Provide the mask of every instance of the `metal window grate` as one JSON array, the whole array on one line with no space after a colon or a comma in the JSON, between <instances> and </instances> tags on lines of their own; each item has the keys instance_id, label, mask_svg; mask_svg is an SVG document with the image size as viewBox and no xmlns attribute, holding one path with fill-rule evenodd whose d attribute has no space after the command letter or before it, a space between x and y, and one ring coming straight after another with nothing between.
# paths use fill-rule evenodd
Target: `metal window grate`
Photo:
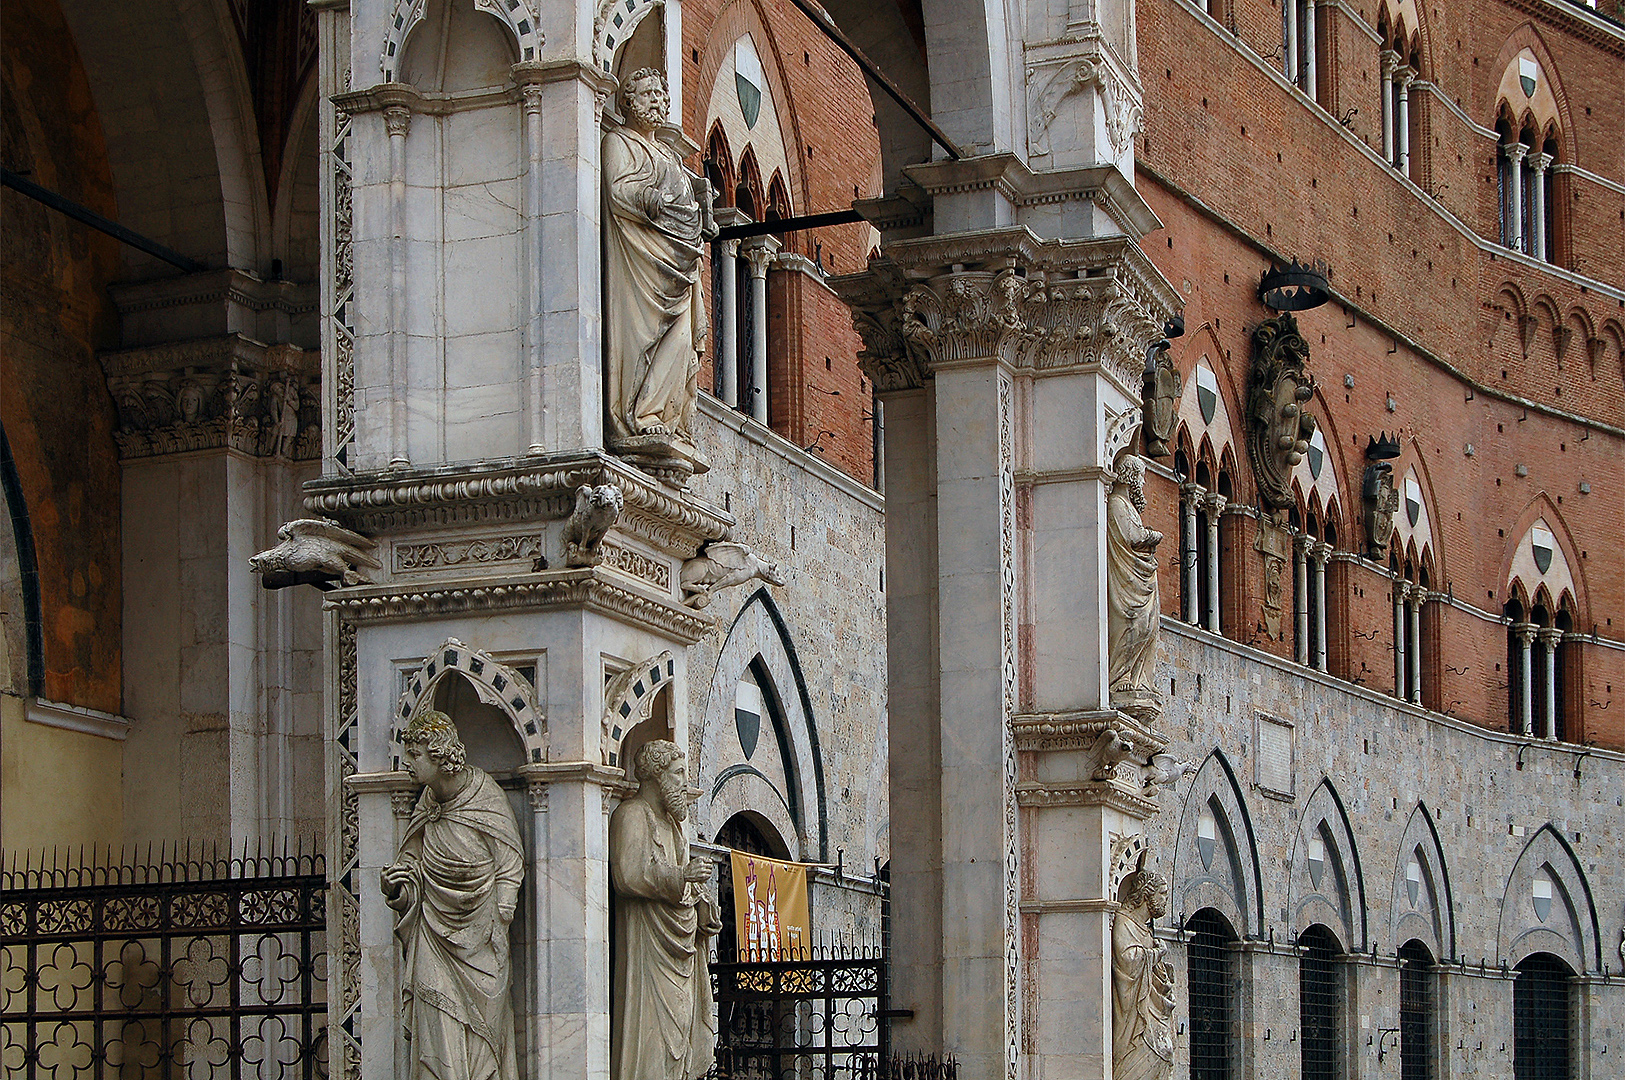
<instances>
[{"instance_id":1,"label":"metal window grate","mask_svg":"<svg viewBox=\"0 0 1625 1080\"><path fill-rule=\"evenodd\" d=\"M1401 1080L1433 1080L1435 1073L1435 977L1430 954L1420 942L1412 940L1400 948L1400 1038Z\"/></svg>"},{"instance_id":2,"label":"metal window grate","mask_svg":"<svg viewBox=\"0 0 1625 1080\"><path fill-rule=\"evenodd\" d=\"M1572 1035L1571 1028L1569 970L1563 962L1548 954L1537 953L1520 962L1513 990L1514 1014L1514 1075L1517 1080L1571 1080L1570 1048Z\"/></svg>"},{"instance_id":3,"label":"metal window grate","mask_svg":"<svg viewBox=\"0 0 1625 1080\"><path fill-rule=\"evenodd\" d=\"M1188 994L1190 1025L1190 1080L1231 1080L1234 1041L1232 1002L1236 982L1234 953L1230 947L1234 934L1222 916L1211 909L1203 909L1189 920L1187 928L1191 935L1187 944Z\"/></svg>"},{"instance_id":4,"label":"metal window grate","mask_svg":"<svg viewBox=\"0 0 1625 1080\"><path fill-rule=\"evenodd\" d=\"M1316 925L1303 933L1298 942L1301 950L1299 965L1301 1080L1337 1080L1340 1046L1340 1000L1338 984L1340 948L1330 932Z\"/></svg>"}]
</instances>

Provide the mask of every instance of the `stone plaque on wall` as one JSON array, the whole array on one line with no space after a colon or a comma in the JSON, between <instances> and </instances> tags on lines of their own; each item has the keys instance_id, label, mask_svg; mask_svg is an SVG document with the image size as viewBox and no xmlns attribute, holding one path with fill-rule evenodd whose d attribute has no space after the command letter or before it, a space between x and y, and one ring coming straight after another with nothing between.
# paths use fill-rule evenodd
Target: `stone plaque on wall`
<instances>
[{"instance_id":1,"label":"stone plaque on wall","mask_svg":"<svg viewBox=\"0 0 1625 1080\"><path fill-rule=\"evenodd\" d=\"M1294 793L1295 755L1293 724L1259 712L1257 716L1256 733L1255 782L1265 794L1290 798Z\"/></svg>"}]
</instances>

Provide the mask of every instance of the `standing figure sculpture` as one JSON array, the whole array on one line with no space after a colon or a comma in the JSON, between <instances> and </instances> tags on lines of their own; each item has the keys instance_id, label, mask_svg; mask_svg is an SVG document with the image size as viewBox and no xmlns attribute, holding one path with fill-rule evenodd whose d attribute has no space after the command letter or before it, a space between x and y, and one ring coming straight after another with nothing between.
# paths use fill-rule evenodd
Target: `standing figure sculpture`
<instances>
[{"instance_id":1,"label":"standing figure sculpture","mask_svg":"<svg viewBox=\"0 0 1625 1080\"><path fill-rule=\"evenodd\" d=\"M1172 1069L1173 1047L1174 975L1165 947L1153 935L1152 922L1167 913L1168 884L1161 875L1146 867L1143 861L1124 883L1112 930L1113 1016L1113 1080L1166 1080Z\"/></svg>"},{"instance_id":2,"label":"standing figure sculpture","mask_svg":"<svg viewBox=\"0 0 1625 1080\"><path fill-rule=\"evenodd\" d=\"M658 127L666 122L670 101L664 74L647 67L631 74L620 95L625 124L608 132L601 143L605 198L605 330L608 358L607 398L611 449L658 457L687 445L696 400L699 357L707 331L706 309L699 286L704 241L715 234L708 183L685 168L678 152L655 135Z\"/></svg>"},{"instance_id":3,"label":"standing figure sculpture","mask_svg":"<svg viewBox=\"0 0 1625 1080\"><path fill-rule=\"evenodd\" d=\"M1160 611L1156 549L1164 537L1160 532L1145 528L1141 517L1145 505L1143 460L1131 455L1122 459L1117 467L1118 482L1107 499L1107 573L1109 684L1112 705L1146 721L1160 714L1160 697L1155 690L1154 671L1158 647Z\"/></svg>"},{"instance_id":4,"label":"standing figure sculpture","mask_svg":"<svg viewBox=\"0 0 1625 1080\"><path fill-rule=\"evenodd\" d=\"M401 915L395 931L404 946L403 1023L408 1034L409 1080L518 1080L514 1016L510 998L511 967L508 935L523 877L523 856L515 818L503 792L486 772L465 763L465 749L450 718L432 709L414 718L401 737L407 768L422 787L396 861L381 872L381 885L389 906Z\"/></svg>"},{"instance_id":5,"label":"standing figure sculpture","mask_svg":"<svg viewBox=\"0 0 1625 1080\"><path fill-rule=\"evenodd\" d=\"M689 857L689 842L684 828L689 802L683 752L672 742L656 739L639 748L633 764L639 791L616 809L610 820L610 868L616 903L617 954L614 961L610 1080L698 1080L714 1063L716 1035L707 962L708 940L722 931L716 903L702 888L713 872L711 862Z\"/></svg>"}]
</instances>

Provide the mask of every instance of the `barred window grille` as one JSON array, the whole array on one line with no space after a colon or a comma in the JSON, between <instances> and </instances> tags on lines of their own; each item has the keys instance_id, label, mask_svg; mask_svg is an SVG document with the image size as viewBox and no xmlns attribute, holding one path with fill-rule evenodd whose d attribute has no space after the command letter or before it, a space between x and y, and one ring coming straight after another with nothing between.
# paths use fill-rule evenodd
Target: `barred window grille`
<instances>
[{"instance_id":1,"label":"barred window grille","mask_svg":"<svg viewBox=\"0 0 1625 1080\"><path fill-rule=\"evenodd\" d=\"M1435 978L1432 955L1420 941L1412 940L1400 948L1400 1038L1401 1080L1434 1080L1436 1055L1435 1018Z\"/></svg>"},{"instance_id":2,"label":"barred window grille","mask_svg":"<svg viewBox=\"0 0 1625 1080\"><path fill-rule=\"evenodd\" d=\"M1514 1018L1514 1080L1571 1080L1571 1052L1570 969L1563 961L1549 954L1537 953L1528 957L1518 965L1513 990Z\"/></svg>"},{"instance_id":3,"label":"barred window grille","mask_svg":"<svg viewBox=\"0 0 1625 1080\"><path fill-rule=\"evenodd\" d=\"M1339 957L1342 951L1333 935L1326 928L1316 925L1307 930L1299 937L1300 956L1299 965L1301 1080L1337 1080L1340 1054L1341 1005L1338 981L1340 970Z\"/></svg>"},{"instance_id":4,"label":"barred window grille","mask_svg":"<svg viewBox=\"0 0 1625 1080\"><path fill-rule=\"evenodd\" d=\"M1190 1024L1190 1080L1229 1080L1233 1075L1234 1020L1233 1003L1236 985L1236 956L1231 946L1236 936L1224 917L1212 909L1203 909L1189 920L1186 927L1190 935L1187 945L1188 994Z\"/></svg>"}]
</instances>

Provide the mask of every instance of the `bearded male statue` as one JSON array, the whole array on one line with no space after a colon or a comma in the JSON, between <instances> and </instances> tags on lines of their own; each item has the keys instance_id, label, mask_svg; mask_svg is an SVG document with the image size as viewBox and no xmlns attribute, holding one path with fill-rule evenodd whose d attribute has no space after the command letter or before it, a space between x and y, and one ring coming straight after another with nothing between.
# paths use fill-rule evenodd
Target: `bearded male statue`
<instances>
[{"instance_id":1,"label":"bearded male statue","mask_svg":"<svg viewBox=\"0 0 1625 1080\"><path fill-rule=\"evenodd\" d=\"M707 331L706 307L699 288L703 240L715 235L708 183L686 169L677 150L655 136L657 128L666 122L670 101L664 74L646 67L629 76L620 95L625 124L606 133L601 144L605 199L605 330L608 359L607 397L611 448L657 455L687 442L696 401L699 357Z\"/></svg>"},{"instance_id":2,"label":"bearded male statue","mask_svg":"<svg viewBox=\"0 0 1625 1080\"><path fill-rule=\"evenodd\" d=\"M715 902L701 887L713 873L710 861L691 857L684 825L689 803L683 752L672 742L657 739L642 746L635 755L634 771L639 784L637 793L618 806L610 820L610 868L616 903L617 953L613 970L610 1079L615 1080L698 1080L714 1062L716 1036L707 961L709 939L722 931Z\"/></svg>"},{"instance_id":3,"label":"bearded male statue","mask_svg":"<svg viewBox=\"0 0 1625 1080\"><path fill-rule=\"evenodd\" d=\"M415 780L423 784L395 862L381 871L381 886L389 906L400 914L395 933L404 947L403 1022L408 1035L409 1080L518 1080L514 1016L509 993L511 978L509 931L524 873L522 848L515 818L504 793L487 773L466 763L464 747L449 716L429 709L412 720L401 737L406 766Z\"/></svg>"},{"instance_id":4,"label":"bearded male statue","mask_svg":"<svg viewBox=\"0 0 1625 1080\"><path fill-rule=\"evenodd\" d=\"M1141 516L1146 506L1144 490L1144 461L1132 455L1124 457L1116 468L1118 480L1107 500L1107 579L1109 681L1111 704L1145 720L1160 714L1160 698L1153 682L1160 627L1156 548L1164 538L1160 532L1145 528Z\"/></svg>"},{"instance_id":5,"label":"bearded male statue","mask_svg":"<svg viewBox=\"0 0 1625 1080\"><path fill-rule=\"evenodd\" d=\"M1165 948L1153 935L1152 922L1167 913L1168 881L1142 863L1123 884L1119 909L1114 916L1112 936L1113 1009L1113 1080L1166 1080L1172 1069L1173 1047L1174 974Z\"/></svg>"}]
</instances>

